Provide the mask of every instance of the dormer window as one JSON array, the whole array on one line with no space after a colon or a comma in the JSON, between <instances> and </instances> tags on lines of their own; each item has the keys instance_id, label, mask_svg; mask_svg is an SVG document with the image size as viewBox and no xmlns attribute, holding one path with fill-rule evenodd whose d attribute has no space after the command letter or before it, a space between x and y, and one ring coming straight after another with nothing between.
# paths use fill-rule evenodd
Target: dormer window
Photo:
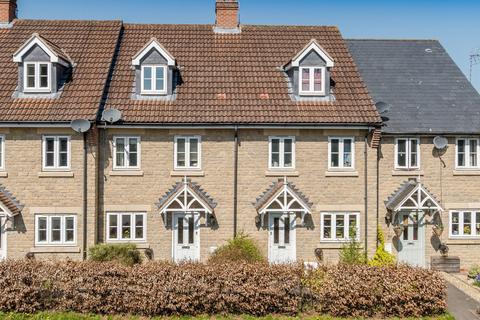
<instances>
[{"instance_id":1,"label":"dormer window","mask_svg":"<svg viewBox=\"0 0 480 320\"><path fill-rule=\"evenodd\" d=\"M291 61L283 67L286 72L292 85L293 89L294 99L301 99L303 96L309 99L313 99L317 98L321 99L330 98L331 89L330 86L330 72L334 65L334 60L315 40L311 40Z\"/></svg>"},{"instance_id":2,"label":"dormer window","mask_svg":"<svg viewBox=\"0 0 480 320\"><path fill-rule=\"evenodd\" d=\"M300 87L299 91L300 95L325 95L325 68L321 67L300 67L300 71L299 73L301 78L299 82Z\"/></svg>"},{"instance_id":3,"label":"dormer window","mask_svg":"<svg viewBox=\"0 0 480 320\"><path fill-rule=\"evenodd\" d=\"M50 86L51 81L50 77L51 71L51 63L35 62L29 62L24 64L24 91L29 92L50 92L51 84Z\"/></svg>"},{"instance_id":4,"label":"dormer window","mask_svg":"<svg viewBox=\"0 0 480 320\"><path fill-rule=\"evenodd\" d=\"M69 56L60 47L48 40L38 34L34 33L31 38L22 45L13 56L13 62L18 64L19 75L18 94L43 94L56 93L68 78L69 72L73 65L73 63Z\"/></svg>"},{"instance_id":5,"label":"dormer window","mask_svg":"<svg viewBox=\"0 0 480 320\"><path fill-rule=\"evenodd\" d=\"M167 67L160 65L142 65L141 75L142 79L141 81L142 85L141 92L143 94L167 94L166 79Z\"/></svg>"},{"instance_id":6,"label":"dormer window","mask_svg":"<svg viewBox=\"0 0 480 320\"><path fill-rule=\"evenodd\" d=\"M172 96L175 84L174 81L174 75L176 64L175 60L171 54L154 38L152 38L149 43L142 48L134 57L132 60L132 64L135 70L135 92L137 97L141 98L141 96Z\"/></svg>"}]
</instances>

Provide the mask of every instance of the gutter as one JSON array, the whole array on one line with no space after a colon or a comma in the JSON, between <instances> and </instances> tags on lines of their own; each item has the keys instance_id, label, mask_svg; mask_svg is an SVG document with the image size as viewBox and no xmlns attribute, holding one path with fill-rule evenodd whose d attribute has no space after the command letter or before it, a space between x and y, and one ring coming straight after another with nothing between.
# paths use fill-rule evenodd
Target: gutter
<instances>
[{"instance_id":1,"label":"gutter","mask_svg":"<svg viewBox=\"0 0 480 320\"><path fill-rule=\"evenodd\" d=\"M70 122L0 122L0 128L26 128L24 127L31 128L71 128Z\"/></svg>"},{"instance_id":2,"label":"gutter","mask_svg":"<svg viewBox=\"0 0 480 320\"><path fill-rule=\"evenodd\" d=\"M348 129L371 130L376 127L369 125L362 126L358 125L349 126L347 125L340 125L336 126L332 125L305 125L291 124L293 125L284 124L274 125L270 124L248 125L234 124L220 125L210 124L200 125L196 124L174 125L150 124L128 125L125 124L121 125L114 125L103 123L99 124L107 128L128 129L186 129L184 128L193 129L233 129L233 130L241 128L242 129Z\"/></svg>"}]
</instances>

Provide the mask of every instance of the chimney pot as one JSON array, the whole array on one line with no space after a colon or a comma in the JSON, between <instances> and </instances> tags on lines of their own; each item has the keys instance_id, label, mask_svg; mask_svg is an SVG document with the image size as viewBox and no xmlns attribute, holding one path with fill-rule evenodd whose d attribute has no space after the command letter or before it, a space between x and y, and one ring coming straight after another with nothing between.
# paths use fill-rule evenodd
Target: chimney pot
<instances>
[{"instance_id":1,"label":"chimney pot","mask_svg":"<svg viewBox=\"0 0 480 320\"><path fill-rule=\"evenodd\" d=\"M0 24L8 24L12 22L13 20L17 18L17 0L0 0Z\"/></svg>"},{"instance_id":2,"label":"chimney pot","mask_svg":"<svg viewBox=\"0 0 480 320\"><path fill-rule=\"evenodd\" d=\"M221 29L239 29L239 5L238 0L216 0L216 28Z\"/></svg>"}]
</instances>

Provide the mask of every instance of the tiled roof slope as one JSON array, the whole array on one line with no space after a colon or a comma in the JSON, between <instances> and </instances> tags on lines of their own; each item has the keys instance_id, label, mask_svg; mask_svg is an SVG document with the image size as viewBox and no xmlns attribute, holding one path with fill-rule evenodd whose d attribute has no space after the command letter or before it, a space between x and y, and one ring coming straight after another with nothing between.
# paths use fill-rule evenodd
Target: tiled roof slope
<instances>
[{"instance_id":1,"label":"tiled roof slope","mask_svg":"<svg viewBox=\"0 0 480 320\"><path fill-rule=\"evenodd\" d=\"M121 29L122 23L118 21L78 21L16 20L13 27L3 34L0 32L0 105L0 122L20 121L25 122L41 122L45 121L58 122L67 122L77 118L84 118L95 120L104 92L105 85ZM13 98L12 96L18 84L18 67L12 60L12 56L35 32L63 51L72 59L75 65L71 81L66 84L60 96L53 98Z\"/></svg>"},{"instance_id":2,"label":"tiled roof slope","mask_svg":"<svg viewBox=\"0 0 480 320\"><path fill-rule=\"evenodd\" d=\"M126 24L122 41L107 101L106 108L118 108L123 112L123 121L133 123L178 124L182 123L237 124L295 123L302 124L372 124L380 121L366 88L360 77L346 44L337 28L333 27L261 26L243 25L241 34L215 34L212 25L148 25ZM336 61L331 75L335 83L335 102L294 102L290 97L287 79L280 68L291 60L311 39L315 39ZM144 99L132 100L134 73L131 64L132 58L153 36L175 57L180 68L183 84L177 88L176 100L171 101Z\"/></svg>"},{"instance_id":3,"label":"tiled roof slope","mask_svg":"<svg viewBox=\"0 0 480 320\"><path fill-rule=\"evenodd\" d=\"M384 115L388 118L382 131L386 133L404 133L409 134L422 133L426 134L465 133L478 133L480 129L480 96L439 42L434 40L359 40L347 40L350 50L360 72L375 102L382 101L390 105L390 110Z\"/></svg>"}]
</instances>

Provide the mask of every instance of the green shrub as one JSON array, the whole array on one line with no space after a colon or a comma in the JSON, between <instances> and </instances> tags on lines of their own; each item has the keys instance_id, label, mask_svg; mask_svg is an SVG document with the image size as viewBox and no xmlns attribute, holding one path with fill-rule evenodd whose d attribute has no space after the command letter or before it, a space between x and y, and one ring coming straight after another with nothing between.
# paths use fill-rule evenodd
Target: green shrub
<instances>
[{"instance_id":1,"label":"green shrub","mask_svg":"<svg viewBox=\"0 0 480 320\"><path fill-rule=\"evenodd\" d=\"M368 263L369 265L374 266L379 266L377 267L393 265L397 262L396 261L395 256L385 250L385 241L383 233L380 227L378 227L377 231L377 235L379 244L376 251L374 256L372 258Z\"/></svg>"},{"instance_id":2,"label":"green shrub","mask_svg":"<svg viewBox=\"0 0 480 320\"><path fill-rule=\"evenodd\" d=\"M89 257L91 261L102 262L112 262L110 261L121 263L128 266L132 266L142 262L142 258L140 253L137 249L135 244L99 244L94 246L89 249Z\"/></svg>"},{"instance_id":3,"label":"green shrub","mask_svg":"<svg viewBox=\"0 0 480 320\"><path fill-rule=\"evenodd\" d=\"M265 261L265 259L257 245L249 236L241 232L237 237L228 241L228 243L220 247L216 250L209 259L209 262L213 263L234 262L261 262Z\"/></svg>"},{"instance_id":4,"label":"green shrub","mask_svg":"<svg viewBox=\"0 0 480 320\"><path fill-rule=\"evenodd\" d=\"M364 264L366 263L365 252L362 248L360 244L355 238L356 237L351 237L351 239L348 243L344 244L340 252L340 261L341 263L353 265Z\"/></svg>"},{"instance_id":5,"label":"green shrub","mask_svg":"<svg viewBox=\"0 0 480 320\"><path fill-rule=\"evenodd\" d=\"M468 277L472 279L475 279L480 273L480 266L478 265L473 265L468 271Z\"/></svg>"}]
</instances>

